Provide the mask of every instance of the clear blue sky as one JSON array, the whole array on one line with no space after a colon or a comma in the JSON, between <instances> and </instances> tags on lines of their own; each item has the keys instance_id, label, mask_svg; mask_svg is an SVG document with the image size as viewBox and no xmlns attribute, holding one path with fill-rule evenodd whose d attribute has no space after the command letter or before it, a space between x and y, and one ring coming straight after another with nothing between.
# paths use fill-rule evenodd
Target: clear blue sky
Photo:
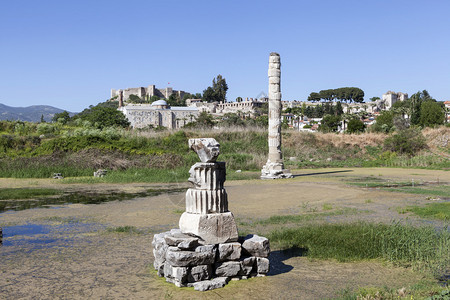
<instances>
[{"instance_id":1,"label":"clear blue sky","mask_svg":"<svg viewBox=\"0 0 450 300\"><path fill-rule=\"evenodd\" d=\"M51 105L75 112L109 98L110 89L155 85L162 88L168 86L190 92L202 92L218 73L226 78L229 87L227 98L234 101L236 97L255 97L261 92L267 92L267 71L269 54L273 51L280 53L282 62L282 88L283 100L305 100L311 91L354 85L364 90L367 97L380 96L388 90L407 92L411 95L419 90L427 89L434 98L441 101L450 99L450 1L443 0L413 1L380 0L278 1L226 1L198 0L124 1L82 0L72 1L22 0L4 1L0 3L0 103L12 106L27 106L37 104Z\"/></svg>"}]
</instances>

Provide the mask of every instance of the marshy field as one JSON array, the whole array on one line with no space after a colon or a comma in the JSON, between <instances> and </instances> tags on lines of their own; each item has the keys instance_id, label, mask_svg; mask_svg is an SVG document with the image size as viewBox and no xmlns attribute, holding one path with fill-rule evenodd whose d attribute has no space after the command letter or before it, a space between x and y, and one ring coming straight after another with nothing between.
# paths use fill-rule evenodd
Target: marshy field
<instances>
[{"instance_id":1,"label":"marshy field","mask_svg":"<svg viewBox=\"0 0 450 300\"><path fill-rule=\"evenodd\" d=\"M227 180L226 187L229 197L229 207L237 219L240 235L252 232L269 237L271 244L271 271L267 277L232 282L224 288L206 292L197 292L190 288L177 288L158 277L152 267L153 258L151 244L153 234L177 227L178 218L184 210L184 191L188 186L186 179L170 183L111 183L105 182L85 183L72 180L0 178L0 225L3 229L3 245L0 249L0 297L7 299L30 298L61 298L196 299L215 299L228 298L269 299L277 297L283 299L425 299L431 297L448 297L448 283L450 267L450 175L449 171L397 168L316 168L293 170L295 177L291 179L271 181L254 179L256 172L241 172L232 176L242 176L241 180Z\"/></svg>"},{"instance_id":2,"label":"marshy field","mask_svg":"<svg viewBox=\"0 0 450 300\"><path fill-rule=\"evenodd\" d=\"M267 159L267 132L259 128L234 128L181 131L134 131L108 128L100 129L55 123L41 125L11 121L0 121L0 226L4 230L0 252L0 299L117 299L273 299L449 299L450 253L450 127L443 127L411 132L387 134L371 133L356 134L308 133L286 130L283 134L283 152L286 166L291 169L295 178L271 181L259 179L260 169ZM191 288L177 288L158 277L152 266L153 258L151 243L154 234L178 227L178 220L185 208L184 193L188 187L189 167L199 159L188 147L188 138L213 137L222 145L219 159L227 163L227 180L225 184L229 200L229 208L236 218L240 235L255 233L268 237L271 244L271 270L267 277L230 282L225 288L198 293ZM107 176L100 178L91 176L97 169L107 169ZM52 179L53 173L61 173L64 179Z\"/></svg>"}]
</instances>

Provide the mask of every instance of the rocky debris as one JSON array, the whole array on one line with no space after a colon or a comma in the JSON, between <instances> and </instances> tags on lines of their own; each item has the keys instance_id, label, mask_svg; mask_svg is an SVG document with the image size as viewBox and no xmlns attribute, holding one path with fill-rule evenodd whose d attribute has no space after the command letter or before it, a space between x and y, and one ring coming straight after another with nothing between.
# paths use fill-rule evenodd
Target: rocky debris
<instances>
[{"instance_id":1,"label":"rocky debris","mask_svg":"<svg viewBox=\"0 0 450 300\"><path fill-rule=\"evenodd\" d=\"M190 236L182 233L180 233L182 232L170 235L165 235L164 239L166 243L170 246L174 246L179 248L183 250L186 250L194 248L199 245L199 238Z\"/></svg>"},{"instance_id":2,"label":"rocky debris","mask_svg":"<svg viewBox=\"0 0 450 300\"><path fill-rule=\"evenodd\" d=\"M243 251L249 255L249 256L262 257L266 258L269 256L270 250L270 246L269 241L267 238L256 235L251 234L246 236L243 240L242 245Z\"/></svg>"},{"instance_id":3,"label":"rocky debris","mask_svg":"<svg viewBox=\"0 0 450 300\"><path fill-rule=\"evenodd\" d=\"M238 261L227 261L229 262L216 263L215 275L219 277L230 277L237 276L241 271L241 263Z\"/></svg>"},{"instance_id":4,"label":"rocky debris","mask_svg":"<svg viewBox=\"0 0 450 300\"><path fill-rule=\"evenodd\" d=\"M214 263L216 253L213 250L208 252L187 251L181 250L177 247L169 247L166 253L165 259L167 263L173 266L182 266L180 267L188 266L192 266L210 264Z\"/></svg>"},{"instance_id":5,"label":"rocky debris","mask_svg":"<svg viewBox=\"0 0 450 300\"><path fill-rule=\"evenodd\" d=\"M241 264L241 273L243 276L247 276L251 274L254 268L255 264L255 257L244 257L246 258L242 258L240 262Z\"/></svg>"},{"instance_id":6,"label":"rocky debris","mask_svg":"<svg viewBox=\"0 0 450 300\"><path fill-rule=\"evenodd\" d=\"M165 277L167 282L173 283L179 287L192 286L197 290L202 291L222 287L231 279L236 280L245 279L256 276L265 276L269 270L269 259L266 257L270 251L268 242L266 238L255 235L251 235L241 238L239 242L234 242L214 244L198 245L187 248L182 243L194 241L202 242L198 238L180 233L180 229L177 229L154 235L152 243L153 247L153 253L155 257L154 266L157 271L159 276ZM244 249L243 243L246 243L247 247L250 251ZM218 278L225 278L226 280L218 280ZM253 253L250 257L249 251Z\"/></svg>"},{"instance_id":7,"label":"rocky debris","mask_svg":"<svg viewBox=\"0 0 450 300\"><path fill-rule=\"evenodd\" d=\"M202 281L194 283L193 286L195 290L200 291L205 291L224 287L228 282L230 280L226 277L219 277L211 280Z\"/></svg>"},{"instance_id":8,"label":"rocky debris","mask_svg":"<svg viewBox=\"0 0 450 300\"><path fill-rule=\"evenodd\" d=\"M239 260L241 256L241 244L237 242L232 243L220 244L218 246L218 261L220 262L228 260Z\"/></svg>"},{"instance_id":9,"label":"rocky debris","mask_svg":"<svg viewBox=\"0 0 450 300\"><path fill-rule=\"evenodd\" d=\"M189 139L189 148L196 152L202 162L207 163L211 162L215 162L220 153L219 146L221 145L213 138L198 138L194 139Z\"/></svg>"},{"instance_id":10,"label":"rocky debris","mask_svg":"<svg viewBox=\"0 0 450 300\"><path fill-rule=\"evenodd\" d=\"M63 178L62 173L54 173L52 178L55 179L64 179L64 176Z\"/></svg>"},{"instance_id":11,"label":"rocky debris","mask_svg":"<svg viewBox=\"0 0 450 300\"><path fill-rule=\"evenodd\" d=\"M269 259L267 258L260 257L256 257L256 270L258 274L267 274L269 271Z\"/></svg>"},{"instance_id":12,"label":"rocky debris","mask_svg":"<svg viewBox=\"0 0 450 300\"><path fill-rule=\"evenodd\" d=\"M107 170L105 169L98 169L98 170L94 172L94 177L103 177L107 175Z\"/></svg>"}]
</instances>

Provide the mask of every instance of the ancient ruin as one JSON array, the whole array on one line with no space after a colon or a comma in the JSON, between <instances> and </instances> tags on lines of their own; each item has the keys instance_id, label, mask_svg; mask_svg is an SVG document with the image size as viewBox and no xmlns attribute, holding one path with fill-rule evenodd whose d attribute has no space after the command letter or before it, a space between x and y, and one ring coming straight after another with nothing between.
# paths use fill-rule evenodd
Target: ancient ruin
<instances>
[{"instance_id":1,"label":"ancient ruin","mask_svg":"<svg viewBox=\"0 0 450 300\"><path fill-rule=\"evenodd\" d=\"M191 166L189 181L194 186L186 191L186 211L182 215L179 222L180 229L174 229L170 231L154 235L153 242L154 266L160 276L179 287L186 286L194 287L195 290L203 291L223 287L230 280L246 279L253 276L265 276L269 270L269 260L270 246L267 238L254 235L239 237L233 214L228 209L228 201L224 183L226 179L226 172L225 163L216 161L220 151L218 142L212 138L189 139L189 147L197 153L201 161Z\"/></svg>"},{"instance_id":2,"label":"ancient ruin","mask_svg":"<svg viewBox=\"0 0 450 300\"><path fill-rule=\"evenodd\" d=\"M269 115L268 134L269 154L267 163L263 167L261 171L261 179L267 179L290 178L292 175L289 170L284 169L281 147L281 67L280 54L272 52L269 58L269 67L268 71L269 83L269 87L268 91L269 95Z\"/></svg>"}]
</instances>

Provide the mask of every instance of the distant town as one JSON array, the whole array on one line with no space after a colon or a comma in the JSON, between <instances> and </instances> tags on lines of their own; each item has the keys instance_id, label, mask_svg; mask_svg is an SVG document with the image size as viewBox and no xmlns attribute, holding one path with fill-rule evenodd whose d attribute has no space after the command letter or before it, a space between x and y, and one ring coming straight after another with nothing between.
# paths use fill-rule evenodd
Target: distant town
<instances>
[{"instance_id":1,"label":"distant town","mask_svg":"<svg viewBox=\"0 0 450 300\"><path fill-rule=\"evenodd\" d=\"M169 87L163 88L157 88L154 84L147 87L128 88L116 90L112 88L110 101L117 101L120 110L127 118L133 128L162 127L173 129L180 128L196 120L201 113L210 115L214 119L219 120L233 116L243 119L254 118L267 114L268 97L263 92L256 98L249 97L243 98L239 97L234 101L228 101L223 98L210 99L200 94L193 94ZM350 119L358 119L366 129L376 123L377 118L382 112L395 110L399 114L407 121L411 118L412 111L406 107L405 103L410 99L407 93L401 92L388 91L379 97L372 97L368 102L364 102L364 92L357 88L342 88L333 90L325 90L318 93L312 92L306 101L282 101L282 120L285 125L296 130L314 132L323 124L324 115L340 115L339 124L331 131L344 132ZM442 107L445 113L445 123L450 122L450 101L444 101ZM215 89L214 85L226 80L219 75L213 82L213 86L204 91L204 95L211 89L210 94ZM432 99L425 90L423 97ZM225 93L227 88L225 83ZM344 96L339 96L340 92Z\"/></svg>"}]
</instances>

